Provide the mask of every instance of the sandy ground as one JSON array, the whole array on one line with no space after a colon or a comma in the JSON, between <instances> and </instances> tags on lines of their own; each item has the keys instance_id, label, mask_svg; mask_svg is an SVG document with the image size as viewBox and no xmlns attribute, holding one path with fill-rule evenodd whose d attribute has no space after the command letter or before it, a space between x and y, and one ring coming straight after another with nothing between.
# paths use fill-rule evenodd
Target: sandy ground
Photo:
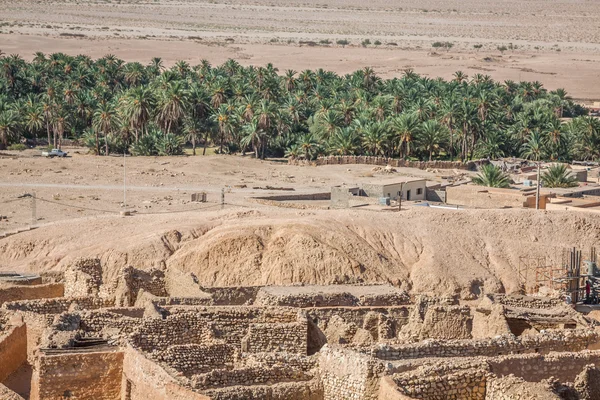
<instances>
[{"instance_id":1,"label":"sandy ground","mask_svg":"<svg viewBox=\"0 0 600 400\"><path fill-rule=\"evenodd\" d=\"M243 0L234 2L174 1L162 0L154 2L130 1L0 1L0 50L9 54L18 53L30 59L35 51L81 53L96 57L111 53L130 61L146 62L154 56L162 57L167 66L182 58L194 64L205 58L216 65L232 57L244 64L262 65L271 62L281 69L297 70L323 68L345 73L370 65L383 77L399 76L406 67L428 76L449 78L460 69L468 74L487 74L498 80L539 80L552 90L562 86L577 99L600 100L600 36L597 22L600 11L584 0L574 0L567 3L557 0L510 1L472 0L454 2L405 0L399 3L383 0L367 2L338 0L293 2L278 0L267 1ZM344 48L334 45L313 47L300 45L301 41L334 41L347 38L353 44ZM448 52L442 50L433 55L431 45L435 41L451 41L455 46ZM360 47L363 39L382 41L380 46ZM496 48L510 43L519 48L501 54ZM474 44L484 45L480 51L473 50Z\"/></svg>"}]
</instances>

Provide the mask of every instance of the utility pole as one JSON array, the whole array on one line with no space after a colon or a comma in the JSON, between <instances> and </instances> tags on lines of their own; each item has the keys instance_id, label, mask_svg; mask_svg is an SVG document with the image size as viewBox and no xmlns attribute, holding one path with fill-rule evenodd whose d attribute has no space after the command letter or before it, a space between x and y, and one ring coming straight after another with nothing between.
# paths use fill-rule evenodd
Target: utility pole
<instances>
[{"instance_id":1,"label":"utility pole","mask_svg":"<svg viewBox=\"0 0 600 400\"><path fill-rule=\"evenodd\" d=\"M37 219L36 200L36 193L32 191L31 196L32 219L31 224L31 228L35 228L37 224Z\"/></svg>"},{"instance_id":2,"label":"utility pole","mask_svg":"<svg viewBox=\"0 0 600 400\"><path fill-rule=\"evenodd\" d=\"M129 216L130 214L127 208L126 186L126 150L124 150L123 157L123 209L120 214L122 215L120 216Z\"/></svg>"},{"instance_id":3,"label":"utility pole","mask_svg":"<svg viewBox=\"0 0 600 400\"><path fill-rule=\"evenodd\" d=\"M225 208L224 207L225 201L225 190L223 187L221 190L221 209Z\"/></svg>"},{"instance_id":4,"label":"utility pole","mask_svg":"<svg viewBox=\"0 0 600 400\"><path fill-rule=\"evenodd\" d=\"M538 159L537 166L537 172L536 191L536 210L539 210L540 196L540 163Z\"/></svg>"}]
</instances>

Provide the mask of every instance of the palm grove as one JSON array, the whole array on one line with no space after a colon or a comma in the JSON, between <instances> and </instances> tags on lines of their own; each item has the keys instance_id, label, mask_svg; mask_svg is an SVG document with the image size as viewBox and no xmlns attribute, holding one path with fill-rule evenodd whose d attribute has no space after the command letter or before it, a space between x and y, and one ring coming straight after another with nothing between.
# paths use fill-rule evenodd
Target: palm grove
<instances>
[{"instance_id":1,"label":"palm grove","mask_svg":"<svg viewBox=\"0 0 600 400\"><path fill-rule=\"evenodd\" d=\"M409 70L398 78L382 80L369 67L344 76L323 70L287 71L280 73L274 66L244 67L232 59L216 67L204 62L194 67L181 60L168 70L157 57L147 65L136 62L127 63L111 55L95 60L88 57L37 53L30 63L15 55L0 57L0 148L26 141L48 140L49 146L60 147L63 138L76 139L98 155L128 152L134 155L158 155L181 154L185 145L191 146L195 155L197 146L214 146L222 153L252 153L259 158L281 156L312 159L322 155L364 155L423 159L466 159L522 156L536 160L598 159L600 155L600 123L572 101L564 90L548 91L538 82L495 82L488 76L477 74L470 78L458 71L450 81L422 77ZM561 117L573 117L569 122L561 123Z\"/></svg>"}]
</instances>

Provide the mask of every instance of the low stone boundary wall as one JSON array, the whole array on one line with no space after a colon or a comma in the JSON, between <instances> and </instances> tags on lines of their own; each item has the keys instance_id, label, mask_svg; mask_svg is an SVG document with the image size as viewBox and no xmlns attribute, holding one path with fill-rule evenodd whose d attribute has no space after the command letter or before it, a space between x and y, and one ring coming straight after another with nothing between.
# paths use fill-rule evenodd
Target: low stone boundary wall
<instances>
[{"instance_id":1,"label":"low stone boundary wall","mask_svg":"<svg viewBox=\"0 0 600 400\"><path fill-rule=\"evenodd\" d=\"M68 311L72 305L77 304L82 308L87 310L112 307L114 306L114 302L110 300L90 297L85 297L81 298L59 298L36 300L29 300L8 302L3 304L2 308L12 311L18 311L35 313L40 314L60 314Z\"/></svg>"},{"instance_id":2,"label":"low stone boundary wall","mask_svg":"<svg viewBox=\"0 0 600 400\"><path fill-rule=\"evenodd\" d=\"M471 340L429 340L424 342L399 346L375 346L367 352L378 359L387 360L396 360L435 357L458 357L495 356L504 354L525 353L547 353L553 351L581 351L598 342L599 336L597 332L585 330L569 330L565 331L552 331L537 335L517 337L507 335L489 339Z\"/></svg>"},{"instance_id":3,"label":"low stone boundary wall","mask_svg":"<svg viewBox=\"0 0 600 400\"><path fill-rule=\"evenodd\" d=\"M50 355L40 354L32 383L32 399L59 399L66 398L104 400L120 400L123 365L123 353L118 351L67 352Z\"/></svg>"},{"instance_id":4,"label":"low stone boundary wall","mask_svg":"<svg viewBox=\"0 0 600 400\"><path fill-rule=\"evenodd\" d=\"M321 157L314 160L292 159L288 159L288 164L301 166L306 165L316 166L329 165L361 164L397 167L406 167L422 169L452 169L475 170L478 165L489 162L486 160L473 161L465 163L457 161L411 161L403 159L388 158L384 157L362 156L329 156L327 157Z\"/></svg>"},{"instance_id":5,"label":"low stone boundary wall","mask_svg":"<svg viewBox=\"0 0 600 400\"><path fill-rule=\"evenodd\" d=\"M202 291L211 295L213 301L213 305L246 305L253 304L258 292L263 286L242 286L240 287L205 287L201 288Z\"/></svg>"},{"instance_id":6,"label":"low stone boundary wall","mask_svg":"<svg viewBox=\"0 0 600 400\"><path fill-rule=\"evenodd\" d=\"M0 288L0 305L7 302L10 302L26 300L63 297L64 293L64 284L60 283L46 283L48 284L32 285L16 285L3 288Z\"/></svg>"},{"instance_id":7,"label":"low stone boundary wall","mask_svg":"<svg viewBox=\"0 0 600 400\"><path fill-rule=\"evenodd\" d=\"M495 303L511 307L542 309L550 309L558 307L565 307L565 302L559 299L543 297L496 294L489 294L488 297Z\"/></svg>"},{"instance_id":8,"label":"low stone boundary wall","mask_svg":"<svg viewBox=\"0 0 600 400\"><path fill-rule=\"evenodd\" d=\"M10 327L5 331L0 333L0 382L4 381L4 380L21 366L27 359L27 328L25 324Z\"/></svg>"}]
</instances>

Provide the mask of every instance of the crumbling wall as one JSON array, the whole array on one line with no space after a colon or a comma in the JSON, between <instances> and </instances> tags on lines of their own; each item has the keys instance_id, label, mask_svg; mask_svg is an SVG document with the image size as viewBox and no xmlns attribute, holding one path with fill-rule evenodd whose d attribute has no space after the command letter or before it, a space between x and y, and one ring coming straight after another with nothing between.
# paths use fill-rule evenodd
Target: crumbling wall
<instances>
[{"instance_id":1,"label":"crumbling wall","mask_svg":"<svg viewBox=\"0 0 600 400\"><path fill-rule=\"evenodd\" d=\"M48 284L32 285L8 285L4 287L0 287L0 305L9 302L37 299L52 298L62 297L64 294L64 284L60 283L46 283Z\"/></svg>"},{"instance_id":2,"label":"crumbling wall","mask_svg":"<svg viewBox=\"0 0 600 400\"><path fill-rule=\"evenodd\" d=\"M498 304L493 304L489 310L484 310L476 309L473 314L472 329L472 334L473 338L478 339L493 337L500 335L506 335L511 333L511 331L504 314L504 309L502 305Z\"/></svg>"},{"instance_id":3,"label":"crumbling wall","mask_svg":"<svg viewBox=\"0 0 600 400\"><path fill-rule=\"evenodd\" d=\"M562 398L554 392L553 387L546 382L527 382L520 378L512 376L498 378L494 377L488 379L486 383L486 400L558 400Z\"/></svg>"},{"instance_id":4,"label":"crumbling wall","mask_svg":"<svg viewBox=\"0 0 600 400\"><path fill-rule=\"evenodd\" d=\"M213 338L213 333L212 326L209 321L200 317L195 313L184 313L169 316L165 319L157 318L144 319L138 329L130 335L130 340L133 346L147 352L163 349L167 346L189 344L200 344L208 342Z\"/></svg>"},{"instance_id":5,"label":"crumbling wall","mask_svg":"<svg viewBox=\"0 0 600 400\"><path fill-rule=\"evenodd\" d=\"M338 347L326 345L319 353L319 367L323 388L324 400L353 399L360 400L377 399L379 387L379 380L384 373L384 367L378 361L359 353Z\"/></svg>"},{"instance_id":6,"label":"crumbling wall","mask_svg":"<svg viewBox=\"0 0 600 400\"><path fill-rule=\"evenodd\" d=\"M114 306L114 302L111 300L92 297L84 297L80 298L59 298L35 300L14 301L3 304L2 308L8 310L34 313L39 314L58 314L69 311L70 308L76 305L83 309L94 309L105 308Z\"/></svg>"},{"instance_id":7,"label":"crumbling wall","mask_svg":"<svg viewBox=\"0 0 600 400\"><path fill-rule=\"evenodd\" d=\"M323 391L317 378L309 381L297 382L285 382L272 385L262 385L244 386L228 387L224 388L207 390L203 392L213 400L263 400L267 399L272 400L323 400Z\"/></svg>"},{"instance_id":8,"label":"crumbling wall","mask_svg":"<svg viewBox=\"0 0 600 400\"><path fill-rule=\"evenodd\" d=\"M122 400L210 400L210 398L202 394L194 392L190 389L182 386L159 365L145 357L143 353L127 345L123 363L123 379L122 386L123 396Z\"/></svg>"},{"instance_id":9,"label":"crumbling wall","mask_svg":"<svg viewBox=\"0 0 600 400\"><path fill-rule=\"evenodd\" d=\"M249 305L253 304L258 292L262 286L246 286L244 287L203 287L202 291L210 294L214 305Z\"/></svg>"},{"instance_id":10,"label":"crumbling wall","mask_svg":"<svg viewBox=\"0 0 600 400\"><path fill-rule=\"evenodd\" d=\"M318 356L310 356L281 352L263 352L259 353L241 353L237 363L241 367L245 367L262 366L271 367L279 365L286 365L292 368L299 369L306 372L318 367Z\"/></svg>"},{"instance_id":11,"label":"crumbling wall","mask_svg":"<svg viewBox=\"0 0 600 400\"><path fill-rule=\"evenodd\" d=\"M307 355L307 323L305 318L304 321L293 323L270 323L250 324L247 335L242 339L241 344L242 351L251 353L262 352L283 352Z\"/></svg>"},{"instance_id":12,"label":"crumbling wall","mask_svg":"<svg viewBox=\"0 0 600 400\"><path fill-rule=\"evenodd\" d=\"M513 294L509 295L503 294L488 294L487 296L492 302L506 306L523 308L544 309L552 309L558 307L565 307L565 303L561 299L535 296L528 296Z\"/></svg>"},{"instance_id":13,"label":"crumbling wall","mask_svg":"<svg viewBox=\"0 0 600 400\"><path fill-rule=\"evenodd\" d=\"M580 374L575 378L574 387L578 393L581 400L600 400L600 370L595 365L591 364L585 366Z\"/></svg>"},{"instance_id":14,"label":"crumbling wall","mask_svg":"<svg viewBox=\"0 0 600 400\"><path fill-rule=\"evenodd\" d=\"M66 398L104 400L121 400L121 386L123 366L123 353L118 351L95 351L93 352L66 352L52 355L40 354L36 367L36 372L32 388L32 400L61 400Z\"/></svg>"},{"instance_id":15,"label":"crumbling wall","mask_svg":"<svg viewBox=\"0 0 600 400\"><path fill-rule=\"evenodd\" d=\"M20 367L27 359L27 328L25 324L22 323L14 326L10 326L3 332L0 331L0 382L4 381L5 379Z\"/></svg>"},{"instance_id":16,"label":"crumbling wall","mask_svg":"<svg viewBox=\"0 0 600 400\"><path fill-rule=\"evenodd\" d=\"M394 374L393 379L397 386L400 393L408 397L416 399L457 400L485 400L487 371L479 369L458 369L454 371L446 371L444 374L432 373L422 370L406 373L398 376Z\"/></svg>"},{"instance_id":17,"label":"crumbling wall","mask_svg":"<svg viewBox=\"0 0 600 400\"><path fill-rule=\"evenodd\" d=\"M215 388L241 385L245 386L249 385L266 384L270 385L275 383L288 382L309 381L313 376L302 371L283 366L274 366L272 367L260 367L242 368L230 370L224 369L215 369L207 373L193 376L191 380L192 387L197 390L205 390Z\"/></svg>"},{"instance_id":18,"label":"crumbling wall","mask_svg":"<svg viewBox=\"0 0 600 400\"><path fill-rule=\"evenodd\" d=\"M498 376L506 376L511 374L528 382L539 382L550 377L553 377L561 382L574 382L577 376L587 365L592 364L600 365L600 351L583 351L574 353L552 353L544 355L538 354L528 354L498 357L489 360L490 370Z\"/></svg>"},{"instance_id":19,"label":"crumbling wall","mask_svg":"<svg viewBox=\"0 0 600 400\"><path fill-rule=\"evenodd\" d=\"M568 330L564 331L548 331L538 335L519 337L509 335L485 339L471 340L453 340L441 341L437 340L397 346L387 345L379 345L371 348L369 353L377 358L385 360L394 360L433 357L451 357L460 356L464 357L487 356L494 356L504 354L529 353L548 353L552 351L581 351L598 342L598 333L587 330Z\"/></svg>"},{"instance_id":20,"label":"crumbling wall","mask_svg":"<svg viewBox=\"0 0 600 400\"><path fill-rule=\"evenodd\" d=\"M164 350L153 353L152 358L169 366L187 377L198 374L207 373L214 369L233 369L235 362L238 357L236 348L226 343L212 343L203 345L195 344L187 344L170 346Z\"/></svg>"},{"instance_id":21,"label":"crumbling wall","mask_svg":"<svg viewBox=\"0 0 600 400\"><path fill-rule=\"evenodd\" d=\"M472 337L471 333L472 329L472 318L470 314L470 308L466 306L446 306L436 305L428 308L425 314L422 328L420 332L420 339L423 340L430 338L441 339L468 339Z\"/></svg>"},{"instance_id":22,"label":"crumbling wall","mask_svg":"<svg viewBox=\"0 0 600 400\"><path fill-rule=\"evenodd\" d=\"M64 272L65 288L65 297L79 297L94 296L98 295L101 286L103 282L102 277L102 267L99 259L93 258L79 258L72 263Z\"/></svg>"},{"instance_id":23,"label":"crumbling wall","mask_svg":"<svg viewBox=\"0 0 600 400\"><path fill-rule=\"evenodd\" d=\"M117 287L115 293L115 304L118 306L131 306L135 305L140 289L158 297L167 297L166 282L164 271L157 269L152 269L148 271L144 271L131 267L127 267L122 270L118 280Z\"/></svg>"}]
</instances>

